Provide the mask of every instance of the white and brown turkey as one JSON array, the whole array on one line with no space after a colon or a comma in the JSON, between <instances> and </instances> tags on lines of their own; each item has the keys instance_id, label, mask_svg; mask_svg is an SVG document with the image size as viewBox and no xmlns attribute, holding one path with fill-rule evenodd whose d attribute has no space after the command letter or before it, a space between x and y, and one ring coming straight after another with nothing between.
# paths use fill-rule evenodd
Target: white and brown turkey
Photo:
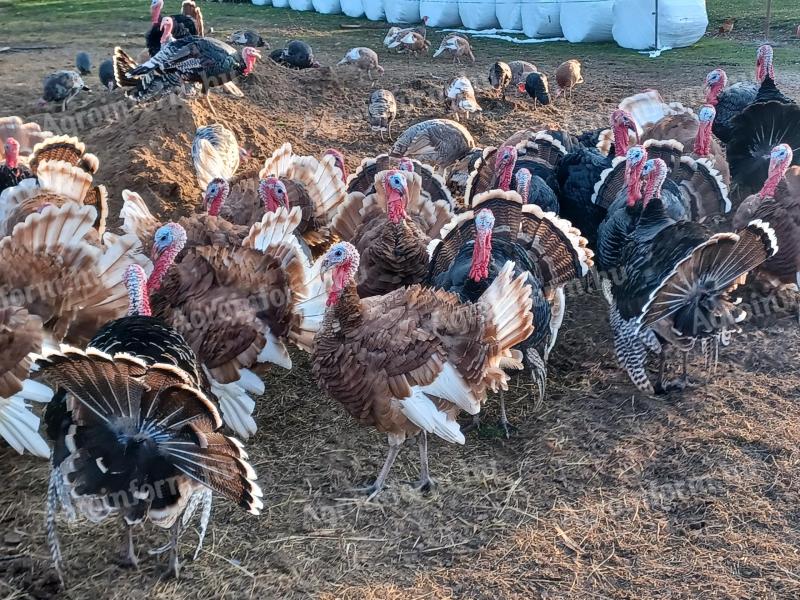
<instances>
[{"instance_id":1,"label":"white and brown turkey","mask_svg":"<svg viewBox=\"0 0 800 600\"><path fill-rule=\"evenodd\" d=\"M417 285L400 288L386 295L360 299L356 290L360 254L348 242L337 242L326 254L320 267L332 276L323 325L315 338L312 373L317 384L334 399L360 424L388 434L389 454L375 482L364 490L373 498L383 488L388 474L406 438L417 436L420 451L421 471L417 489L426 490L433 485L428 467L427 434L431 433L449 442L464 444L465 439L455 418L462 409L473 415L479 413L488 391L507 388L508 377L502 368L522 368L520 353L512 348L532 333L530 289L523 276L513 278L513 263L508 262L478 303L464 303L454 294Z\"/></svg>"},{"instance_id":2,"label":"white and brown turkey","mask_svg":"<svg viewBox=\"0 0 800 600\"><path fill-rule=\"evenodd\" d=\"M432 165L440 174L444 173L449 166L467 156L476 146L474 139L467 129L459 123L446 119L431 119L414 124L406 129L397 139L391 149L390 155L398 158L405 157Z\"/></svg>"},{"instance_id":3,"label":"white and brown turkey","mask_svg":"<svg viewBox=\"0 0 800 600\"><path fill-rule=\"evenodd\" d=\"M511 83L512 75L509 65L506 63L501 61L497 61L490 67L488 75L488 80L492 89L496 91L504 101L505 100L506 90Z\"/></svg>"},{"instance_id":4,"label":"white and brown turkey","mask_svg":"<svg viewBox=\"0 0 800 600\"><path fill-rule=\"evenodd\" d=\"M103 236L108 212L106 187L102 185L94 185L92 174L86 170L86 164L81 164L84 158L96 169L96 157L86 154L79 160L76 154L69 155L69 149L75 149L75 145L65 144L68 149L59 148L52 155L69 158L72 162L65 160L40 160L35 153L31 162L34 177L22 180L18 185L5 189L0 196L0 236L9 235L17 224L23 222L29 215L40 211L47 206L60 206L70 203L95 207L96 219L95 227L97 234L96 241L99 243ZM80 166L76 166L73 162L77 162Z\"/></svg>"},{"instance_id":5,"label":"white and brown turkey","mask_svg":"<svg viewBox=\"0 0 800 600\"><path fill-rule=\"evenodd\" d=\"M397 115L397 105L394 95L391 91L384 89L380 89L372 92L370 96L367 113L367 117L369 125L372 131L376 131L380 133L381 141L384 137L385 133L391 141L391 127Z\"/></svg>"},{"instance_id":6,"label":"white and brown turkey","mask_svg":"<svg viewBox=\"0 0 800 600\"><path fill-rule=\"evenodd\" d=\"M356 47L347 51L344 56L337 64L337 66L348 65L352 65L358 70L360 78L365 71L370 81L374 79L372 73L374 71L381 77L384 73L384 68L379 65L377 52L367 47Z\"/></svg>"},{"instance_id":7,"label":"white and brown turkey","mask_svg":"<svg viewBox=\"0 0 800 600\"><path fill-rule=\"evenodd\" d=\"M423 194L421 176L410 170L391 169L377 173L374 178L373 192L367 195L352 191L332 222L332 229L340 239L350 242L358 251L361 257L357 277L359 297L365 297L386 294L400 287L422 283L426 277L428 260L428 244L453 217L450 204L444 199L432 200L429 195Z\"/></svg>"},{"instance_id":8,"label":"white and brown turkey","mask_svg":"<svg viewBox=\"0 0 800 600\"><path fill-rule=\"evenodd\" d=\"M428 18L427 16L423 16L420 24L412 27L402 28L394 26L389 29L384 39L384 46L390 49L396 49L403 52L404 48L400 44L396 44L399 40L409 34L414 34L419 36L424 40L427 36L427 26Z\"/></svg>"},{"instance_id":9,"label":"white and brown turkey","mask_svg":"<svg viewBox=\"0 0 800 600\"><path fill-rule=\"evenodd\" d=\"M449 110L457 121L463 120L469 120L471 114L482 112L482 109L476 100L474 88L470 80L465 76L458 76L451 80L445 85L443 90L447 109Z\"/></svg>"},{"instance_id":10,"label":"white and brown turkey","mask_svg":"<svg viewBox=\"0 0 800 600\"><path fill-rule=\"evenodd\" d=\"M388 44L389 49L397 49L408 54L415 56L419 56L428 53L430 46L430 42L422 34L412 31L406 33L398 34L396 38Z\"/></svg>"},{"instance_id":11,"label":"white and brown turkey","mask_svg":"<svg viewBox=\"0 0 800 600\"><path fill-rule=\"evenodd\" d=\"M442 230L442 239L434 241L430 246L431 256L428 273L428 284L457 294L462 301L479 302L483 293L492 283L507 261L514 261L514 275L525 276L531 291L531 312L534 328L532 335L517 345L537 391L537 402L543 401L546 385L546 362L555 343L566 309L564 287L568 282L585 276L593 266L592 253L587 247L587 241L569 222L524 201L517 192L495 190L477 195L471 209L460 214ZM508 436L509 425L501 392L501 424Z\"/></svg>"},{"instance_id":12,"label":"white and brown turkey","mask_svg":"<svg viewBox=\"0 0 800 600\"><path fill-rule=\"evenodd\" d=\"M54 444L47 504L47 535L55 567L63 582L64 567L57 529L57 515L60 507L70 521L79 515L95 523L111 517L119 517L127 533L121 555L127 566L136 567L138 562L133 539L133 527L148 520L156 526L171 530L170 542L162 551L169 550L168 576L179 576L179 541L195 513L201 508L199 539L195 559L201 549L211 513L213 491L257 516L263 505L255 473L240 442L221 433L223 423L195 353L177 331L150 314L145 271L137 264L127 268L123 276L130 298L129 314L105 324L92 338L84 350L70 345L46 350L37 362L42 377L57 390L45 414L48 435Z\"/></svg>"},{"instance_id":13,"label":"white and brown turkey","mask_svg":"<svg viewBox=\"0 0 800 600\"><path fill-rule=\"evenodd\" d=\"M219 123L213 123L197 128L192 145L192 158L199 188L205 193L210 182L217 178L231 179L239 168L241 158L247 156L247 151L241 148L234 133Z\"/></svg>"},{"instance_id":14,"label":"white and brown turkey","mask_svg":"<svg viewBox=\"0 0 800 600\"><path fill-rule=\"evenodd\" d=\"M444 55L452 58L453 63L461 64L462 58L469 59L471 63L475 63L475 58L469 40L462 36L451 34L445 37L441 42L439 47L434 54L433 58Z\"/></svg>"},{"instance_id":15,"label":"white and brown turkey","mask_svg":"<svg viewBox=\"0 0 800 600\"><path fill-rule=\"evenodd\" d=\"M584 83L584 79L581 72L582 66L579 60L575 59L570 59L560 64L557 68L555 74L555 78L558 89L555 96L556 98L563 94L571 100L573 89L578 85Z\"/></svg>"},{"instance_id":16,"label":"white and brown turkey","mask_svg":"<svg viewBox=\"0 0 800 600\"><path fill-rule=\"evenodd\" d=\"M37 105L40 109L46 107L50 102L61 106L62 112L66 110L70 101L82 91L90 91L90 87L86 86L81 76L77 71L61 70L46 76L43 80L43 93L41 98L37 101Z\"/></svg>"},{"instance_id":17,"label":"white and brown turkey","mask_svg":"<svg viewBox=\"0 0 800 600\"><path fill-rule=\"evenodd\" d=\"M455 205L451 193L444 179L436 173L433 167L417 160L404 157L395 157L384 153L375 157L363 159L356 172L347 178L347 193L360 192L366 196L375 192L375 178L378 173L394 169L415 173L421 177L421 187L420 194L428 201L435 203L443 201L454 211Z\"/></svg>"},{"instance_id":18,"label":"white and brown turkey","mask_svg":"<svg viewBox=\"0 0 800 600\"><path fill-rule=\"evenodd\" d=\"M212 391L219 399L225 421L240 437L247 438L257 430L252 415L255 404L249 394L262 395L265 387L258 374L270 363L289 369L293 365L285 344L290 342L309 352L313 336L319 325L325 295L318 271L312 269L294 233L302 218L302 211L296 207L290 210L283 208L264 214L261 220L252 226L242 241L229 240L218 243L196 243L179 223L171 222L160 226L152 233L151 254L155 265L148 281L153 313L181 333L197 355L209 378ZM148 233L151 227L139 230Z\"/></svg>"},{"instance_id":19,"label":"white and brown turkey","mask_svg":"<svg viewBox=\"0 0 800 600\"><path fill-rule=\"evenodd\" d=\"M293 153L291 144L285 143L270 156L259 171L251 170L241 172L229 180L217 177L210 182L205 195L205 206L213 213L236 225L248 226L260 221L265 211L275 211L280 207L301 209L302 218L296 232L312 250L322 248L330 239L329 224L339 206L346 197L345 186L335 156L328 154L319 159L311 156L298 156Z\"/></svg>"},{"instance_id":20,"label":"white and brown turkey","mask_svg":"<svg viewBox=\"0 0 800 600\"><path fill-rule=\"evenodd\" d=\"M248 29L243 29L232 32L226 39L226 42L235 45L257 47L262 47L268 50L270 49L270 45L264 40L260 34L255 31Z\"/></svg>"},{"instance_id":21,"label":"white and brown turkey","mask_svg":"<svg viewBox=\"0 0 800 600\"><path fill-rule=\"evenodd\" d=\"M60 343L84 344L104 322L124 315L128 303L121 275L130 264L146 262L135 237L106 234L102 248L94 225L98 215L93 207L67 202L60 206L48 205L29 215L0 241L0 376L0 435L19 452L27 451L46 458L50 451L38 433L39 419L28 411L28 401L47 402L53 393L44 386L31 380L31 353L41 353L45 347L56 347Z\"/></svg>"}]
</instances>

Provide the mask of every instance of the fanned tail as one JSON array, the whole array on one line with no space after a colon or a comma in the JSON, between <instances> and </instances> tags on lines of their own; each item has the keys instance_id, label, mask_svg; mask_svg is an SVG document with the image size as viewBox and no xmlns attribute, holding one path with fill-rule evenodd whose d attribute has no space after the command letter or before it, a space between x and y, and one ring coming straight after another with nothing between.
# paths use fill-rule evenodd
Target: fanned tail
<instances>
[{"instance_id":1,"label":"fanned tail","mask_svg":"<svg viewBox=\"0 0 800 600\"><path fill-rule=\"evenodd\" d=\"M127 74L135 69L138 65L136 61L119 47L114 47L113 64L114 76L116 83L119 87L139 87L139 80L134 77L129 77Z\"/></svg>"}]
</instances>

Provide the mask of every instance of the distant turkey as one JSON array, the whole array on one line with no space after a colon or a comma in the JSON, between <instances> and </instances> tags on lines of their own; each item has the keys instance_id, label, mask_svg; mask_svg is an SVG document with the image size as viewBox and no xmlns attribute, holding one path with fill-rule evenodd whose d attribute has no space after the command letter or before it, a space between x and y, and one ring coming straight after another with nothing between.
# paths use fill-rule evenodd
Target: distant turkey
<instances>
[{"instance_id":1,"label":"distant turkey","mask_svg":"<svg viewBox=\"0 0 800 600\"><path fill-rule=\"evenodd\" d=\"M31 170L25 165L20 163L19 156L19 150L20 144L14 137L8 137L3 144L4 154L4 159L0 166L0 194L7 188L15 186L23 180L34 176Z\"/></svg>"},{"instance_id":2,"label":"distant turkey","mask_svg":"<svg viewBox=\"0 0 800 600\"><path fill-rule=\"evenodd\" d=\"M346 242L338 242L329 249L321 263L321 270L332 277L323 324L314 341L312 375L317 384L336 401L360 424L388 434L389 452L383 467L374 483L363 490L372 498L380 492L406 438L417 436L420 452L421 471L417 489L426 490L434 485L428 467L427 434L431 433L449 442L464 444L465 439L455 418L461 409L473 415L479 412L489 390L507 389L508 377L502 368L522 367L520 353L512 348L531 334L530 291L523 275L513 277L514 263L508 262L476 304L464 303L454 294L415 285L398 289L386 295L360 299L355 289L360 257L355 248Z\"/></svg>"},{"instance_id":3,"label":"distant turkey","mask_svg":"<svg viewBox=\"0 0 800 600\"><path fill-rule=\"evenodd\" d=\"M234 77L250 75L261 52L251 47L245 47L239 52L227 44L212 38L189 36L166 44L158 53L145 63L139 65L119 47L115 48L114 54L115 76L118 85L129 88L127 95L139 101L151 99L154 94L190 83L199 83L202 87L202 92L212 112L216 113L208 95L210 87L221 86L235 90L241 95L233 82Z\"/></svg>"},{"instance_id":4,"label":"distant turkey","mask_svg":"<svg viewBox=\"0 0 800 600\"><path fill-rule=\"evenodd\" d=\"M231 179L239 167L240 157L244 154L244 150L240 147L234 133L218 123L213 123L205 126L197 127L192 145L192 157L198 184L201 190L206 191L210 182L216 178Z\"/></svg>"},{"instance_id":5,"label":"distant turkey","mask_svg":"<svg viewBox=\"0 0 800 600\"><path fill-rule=\"evenodd\" d=\"M475 61L475 57L473 53L468 39L458 35L449 35L443 39L439 47L432 57L435 58L441 55L446 55L452 58L453 63L461 64L461 58L468 58L473 64Z\"/></svg>"},{"instance_id":6,"label":"distant turkey","mask_svg":"<svg viewBox=\"0 0 800 600\"><path fill-rule=\"evenodd\" d=\"M493 64L490 68L488 76L488 79L492 89L498 92L503 100L505 100L506 89L511 83L512 77L512 73L508 64L498 61Z\"/></svg>"},{"instance_id":7,"label":"distant turkey","mask_svg":"<svg viewBox=\"0 0 800 600\"><path fill-rule=\"evenodd\" d=\"M105 59L100 65L98 71L98 76L102 85L110 91L117 87L114 75L113 59Z\"/></svg>"},{"instance_id":8,"label":"distant turkey","mask_svg":"<svg viewBox=\"0 0 800 600\"><path fill-rule=\"evenodd\" d=\"M125 270L125 281L131 297L129 315L108 323L90 340L86 350L64 346L44 352L38 363L42 378L58 390L46 413L47 432L54 444L47 507L47 534L57 571L62 574L62 560L55 515L60 504L69 518L77 513L95 523L111 516L121 516L127 535L122 549L127 565L137 566L132 527L149 519L157 526L170 529L168 575L179 576L179 540L194 512L202 506L198 553L209 521L213 490L255 516L263 507L260 488L240 442L221 433L222 421L195 355L179 333L150 314L144 271L136 265Z\"/></svg>"},{"instance_id":9,"label":"distant turkey","mask_svg":"<svg viewBox=\"0 0 800 600\"><path fill-rule=\"evenodd\" d=\"M194 17L201 12L192 0L184 0L182 7L182 13L171 16L173 27L171 32L174 39L179 39L191 36L204 36L202 16L201 14L198 22ZM147 48L151 58L161 51L162 42L162 29L161 25L164 18L161 14L164 4L163 0L151 0L151 27L145 37Z\"/></svg>"},{"instance_id":10,"label":"distant turkey","mask_svg":"<svg viewBox=\"0 0 800 600\"><path fill-rule=\"evenodd\" d=\"M432 165L441 171L458 160L466 156L475 146L475 142L472 136L466 128L458 123L447 119L430 119L411 126L402 133L395 142L390 153L392 156L412 158Z\"/></svg>"},{"instance_id":11,"label":"distant turkey","mask_svg":"<svg viewBox=\"0 0 800 600\"><path fill-rule=\"evenodd\" d=\"M698 340L715 338L745 318L746 314L728 295L749 273L778 251L775 233L770 225L758 219L750 222L737 233L713 234L702 225L691 221L677 221L669 216L662 200L661 186L666 179L667 165L660 159L651 159L644 171L647 182L641 213L620 254L619 264L621 272L618 278L604 281L604 291L610 306L610 319L618 361L638 388L646 393L654 390L645 369L648 351L661 356L661 366L656 391L666 391L674 386L665 380L664 365L667 345L673 346L683 354L683 375L674 385L681 388L688 383L687 364L688 352Z\"/></svg>"},{"instance_id":12,"label":"distant turkey","mask_svg":"<svg viewBox=\"0 0 800 600\"><path fill-rule=\"evenodd\" d=\"M263 39L261 35L254 31L247 29L235 31L226 38L226 41L231 44L245 46L270 48L269 44Z\"/></svg>"},{"instance_id":13,"label":"distant turkey","mask_svg":"<svg viewBox=\"0 0 800 600\"><path fill-rule=\"evenodd\" d=\"M384 68L378 64L378 56L372 49L365 47L356 47L347 51L342 59L337 64L338 66L347 65L354 65L359 71L359 78L366 71L370 81L374 80L372 74L373 69L380 77L384 74Z\"/></svg>"},{"instance_id":14,"label":"distant turkey","mask_svg":"<svg viewBox=\"0 0 800 600\"><path fill-rule=\"evenodd\" d=\"M469 120L470 114L483 112L475 97L475 92L471 82L466 76L458 76L444 86L444 93L447 107L457 121L463 120Z\"/></svg>"},{"instance_id":15,"label":"distant turkey","mask_svg":"<svg viewBox=\"0 0 800 600\"><path fill-rule=\"evenodd\" d=\"M477 302L502 269L506 261L514 261L514 275L524 277L531 290L531 313L534 328L532 335L514 347L521 352L525 366L531 371L531 378L537 388L538 401L543 400L546 383L546 359L555 342L565 311L564 283L585 276L592 265L592 252L586 248L586 240L566 221L533 205L525 205L517 193L496 190L476 196L472 209L459 215L445 229L443 239L434 242L428 274L431 285L457 294L462 301ZM508 436L508 425L503 398L501 393L501 423Z\"/></svg>"},{"instance_id":16,"label":"distant turkey","mask_svg":"<svg viewBox=\"0 0 800 600\"><path fill-rule=\"evenodd\" d=\"M399 49L414 56L419 56L427 53L430 47L430 43L422 34L412 31L401 35L389 43L389 49Z\"/></svg>"},{"instance_id":17,"label":"distant turkey","mask_svg":"<svg viewBox=\"0 0 800 600\"><path fill-rule=\"evenodd\" d=\"M371 129L380 133L382 141L385 133L391 141L391 126L396 117L397 111L397 106L395 98L391 91L383 89L379 89L371 93L367 111L368 115L368 121Z\"/></svg>"},{"instance_id":18,"label":"distant turkey","mask_svg":"<svg viewBox=\"0 0 800 600\"><path fill-rule=\"evenodd\" d=\"M77 53L75 61L75 65L80 75L87 75L91 73L92 68L92 64L91 59L88 53L82 51Z\"/></svg>"},{"instance_id":19,"label":"distant turkey","mask_svg":"<svg viewBox=\"0 0 800 600\"><path fill-rule=\"evenodd\" d=\"M585 83L581 71L581 62L575 59L571 59L563 63L556 69L555 78L558 89L555 97L559 96L563 93L571 99L573 90L577 85Z\"/></svg>"},{"instance_id":20,"label":"distant turkey","mask_svg":"<svg viewBox=\"0 0 800 600\"><path fill-rule=\"evenodd\" d=\"M534 72L528 73L524 81L518 84L518 89L521 93L525 93L534 100L534 108L538 102L543 105L549 104L551 100L548 78L545 74Z\"/></svg>"},{"instance_id":21,"label":"distant turkey","mask_svg":"<svg viewBox=\"0 0 800 600\"><path fill-rule=\"evenodd\" d=\"M435 201L422 193L422 178L414 172L393 169L377 173L374 179L374 192L367 195L354 191L341 206L332 222L332 228L339 238L353 244L361 256L357 279L359 297L365 297L386 294L400 287L424 282L427 271L429 243L451 219L453 215L449 202L440 199Z\"/></svg>"},{"instance_id":22,"label":"distant turkey","mask_svg":"<svg viewBox=\"0 0 800 600\"><path fill-rule=\"evenodd\" d=\"M284 48L275 50L270 54L270 58L277 63L288 67L297 69L316 68L321 65L314 59L313 51L307 43L297 40L292 40Z\"/></svg>"},{"instance_id":23,"label":"distant turkey","mask_svg":"<svg viewBox=\"0 0 800 600\"><path fill-rule=\"evenodd\" d=\"M86 85L78 72L63 70L52 74L45 77L43 81L43 94L38 103L38 107L44 107L49 103L60 104L62 111L65 111L70 101L82 91L90 91L90 88Z\"/></svg>"},{"instance_id":24,"label":"distant turkey","mask_svg":"<svg viewBox=\"0 0 800 600\"><path fill-rule=\"evenodd\" d=\"M767 178L771 152L774 147L786 143L793 149L800 148L800 106L780 92L775 85L771 46L765 45L759 49L758 77L761 81L755 100L732 119L730 138L726 148L726 152L733 180L746 190L759 190ZM794 164L800 164L800 153L794 157Z\"/></svg>"},{"instance_id":25,"label":"distant turkey","mask_svg":"<svg viewBox=\"0 0 800 600\"><path fill-rule=\"evenodd\" d=\"M777 240L778 250L776 254L765 261L756 271L756 276L772 290L787 285L800 287L800 188L794 188L789 185L785 177L793 158L793 150L786 144L781 144L771 151L768 176L761 190L757 193L746 198L736 211L733 221L734 228L743 229L751 220L758 219L769 223L774 230Z\"/></svg>"}]
</instances>

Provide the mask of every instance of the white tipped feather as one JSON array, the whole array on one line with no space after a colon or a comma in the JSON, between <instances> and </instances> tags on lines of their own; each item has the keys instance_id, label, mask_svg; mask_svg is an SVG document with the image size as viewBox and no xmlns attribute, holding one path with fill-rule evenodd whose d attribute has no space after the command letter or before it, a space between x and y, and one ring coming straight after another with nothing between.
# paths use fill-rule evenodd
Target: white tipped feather
<instances>
[{"instance_id":1,"label":"white tipped feather","mask_svg":"<svg viewBox=\"0 0 800 600\"><path fill-rule=\"evenodd\" d=\"M133 234L141 239L145 239L148 235L148 232L159 225L158 221L149 210L146 204L139 194L126 189L122 191L123 205L120 211L120 219L122 219L122 229L127 233Z\"/></svg>"},{"instance_id":2,"label":"white tipped feather","mask_svg":"<svg viewBox=\"0 0 800 600\"><path fill-rule=\"evenodd\" d=\"M507 261L503 268L489 287L480 298L480 302L489 306L489 316L496 328L496 339L504 353L500 355L506 358L510 357L510 349L517 344L525 340L533 331L531 309L532 303L530 286L525 283L527 273L523 272L517 278L512 280L515 264L511 261Z\"/></svg>"},{"instance_id":3,"label":"white tipped feather","mask_svg":"<svg viewBox=\"0 0 800 600\"><path fill-rule=\"evenodd\" d=\"M266 330L266 343L257 358L258 363L264 363L268 362L287 369L292 369L292 362L286 347L271 331Z\"/></svg>"},{"instance_id":4,"label":"white tipped feather","mask_svg":"<svg viewBox=\"0 0 800 600\"><path fill-rule=\"evenodd\" d=\"M212 393L218 398L224 422L242 439L248 439L258 430L252 415L255 407L255 402L238 382L223 384L209 376Z\"/></svg>"},{"instance_id":5,"label":"white tipped feather","mask_svg":"<svg viewBox=\"0 0 800 600\"><path fill-rule=\"evenodd\" d=\"M81 168L72 165L64 161L48 161L41 162L37 169L37 178L42 189L68 198L73 201L81 203L92 186L92 176Z\"/></svg>"},{"instance_id":6,"label":"white tipped feather","mask_svg":"<svg viewBox=\"0 0 800 600\"><path fill-rule=\"evenodd\" d=\"M435 404L418 388L413 387L411 396L401 400L401 410L408 419L427 432L434 434L448 442L464 444L465 440L458 423L450 418L446 413L439 411Z\"/></svg>"},{"instance_id":7,"label":"white tipped feather","mask_svg":"<svg viewBox=\"0 0 800 600\"><path fill-rule=\"evenodd\" d=\"M8 398L0 398L0 434L18 453L23 454L25 450L37 456L47 459L50 455L50 448L38 432L40 419L31 412L22 394L18 394Z\"/></svg>"},{"instance_id":8,"label":"white tipped feather","mask_svg":"<svg viewBox=\"0 0 800 600\"><path fill-rule=\"evenodd\" d=\"M453 403L463 410L473 415L480 411L480 399L474 395L470 387L453 365L448 362L444 362L442 371L432 383L425 386L420 386L418 389L427 394L438 397Z\"/></svg>"}]
</instances>

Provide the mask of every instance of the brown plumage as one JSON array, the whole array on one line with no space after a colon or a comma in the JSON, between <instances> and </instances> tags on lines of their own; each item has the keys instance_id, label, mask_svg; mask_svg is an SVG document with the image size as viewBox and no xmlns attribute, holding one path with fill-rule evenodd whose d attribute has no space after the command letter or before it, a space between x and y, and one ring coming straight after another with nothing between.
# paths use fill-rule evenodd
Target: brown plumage
<instances>
[{"instance_id":1,"label":"brown plumage","mask_svg":"<svg viewBox=\"0 0 800 600\"><path fill-rule=\"evenodd\" d=\"M420 192L426 200L435 203L441 200L445 202L452 208L454 205L451 193L442 177L436 173L432 167L417 160L381 154L372 158L365 158L354 173L347 179L347 193L360 192L366 196L375 192L375 178L378 173L392 169L399 169L407 171L412 171L421 177L421 188Z\"/></svg>"},{"instance_id":2,"label":"brown plumage","mask_svg":"<svg viewBox=\"0 0 800 600\"><path fill-rule=\"evenodd\" d=\"M431 482L427 467L427 431L452 442L465 443L454 417L461 408L476 415L489 389L506 388L508 378L502 366L521 368L520 355L510 348L531 334L530 289L521 278L512 279L513 263L509 263L477 304L463 304L454 294L413 286L399 289L387 295L361 299L357 296L355 276L358 270L358 253L352 245L340 241L328 251L322 263L322 271L332 272L333 280L323 325L315 340L312 372L319 386L344 406L348 413L360 423L389 434L390 454L371 491L373 496L379 492L405 438L422 432L419 438L422 464L420 487L429 487Z\"/></svg>"},{"instance_id":3,"label":"brown plumage","mask_svg":"<svg viewBox=\"0 0 800 600\"><path fill-rule=\"evenodd\" d=\"M389 49L396 48L400 48L407 53L417 56L427 53L430 47L430 42L426 40L425 36L412 31L401 35L389 45Z\"/></svg>"},{"instance_id":4,"label":"brown plumage","mask_svg":"<svg viewBox=\"0 0 800 600\"><path fill-rule=\"evenodd\" d=\"M475 57L473 53L468 38L452 34L445 37L442 41L439 47L433 56L435 58L441 55L446 55L452 58L453 63L461 63L462 58L468 58L473 64L475 61Z\"/></svg>"},{"instance_id":5,"label":"brown plumage","mask_svg":"<svg viewBox=\"0 0 800 600\"><path fill-rule=\"evenodd\" d=\"M261 181L263 194L261 199L268 210L273 211L282 206L287 208L298 207L302 212L302 218L297 231L313 251L321 249L331 241L330 223L346 196L345 187L333 156L327 155L320 159L310 156L300 156L293 154L291 143L284 143L265 162L259 174ZM284 188L282 192L272 179L278 179Z\"/></svg>"},{"instance_id":6,"label":"brown plumage","mask_svg":"<svg viewBox=\"0 0 800 600\"><path fill-rule=\"evenodd\" d=\"M197 30L197 36L204 36L204 22L202 13L194 0L183 0L181 8L181 14L194 19Z\"/></svg>"},{"instance_id":7,"label":"brown plumage","mask_svg":"<svg viewBox=\"0 0 800 600\"><path fill-rule=\"evenodd\" d=\"M349 50L336 65L354 65L359 71L359 76L364 72L366 72L370 80L373 80L372 71L376 71L378 75L383 75L384 68L378 64L378 55L372 49L365 47L357 47Z\"/></svg>"},{"instance_id":8,"label":"brown plumage","mask_svg":"<svg viewBox=\"0 0 800 600\"><path fill-rule=\"evenodd\" d=\"M580 84L585 83L581 73L581 62L575 59L571 59L561 64L556 70L555 76L558 89L556 97L565 92L571 98L573 88Z\"/></svg>"},{"instance_id":9,"label":"brown plumage","mask_svg":"<svg viewBox=\"0 0 800 600\"><path fill-rule=\"evenodd\" d=\"M0 210L0 234L8 235L16 224L24 221L28 215L38 212L47 205L60 206L70 203L93 206L96 211L95 227L99 239L105 230L105 224L107 216L107 192L104 185L94 186L92 175L82 168L60 160L53 161L49 160L37 162L36 178L23 180L20 184L5 191L4 205Z\"/></svg>"},{"instance_id":10,"label":"brown plumage","mask_svg":"<svg viewBox=\"0 0 800 600\"><path fill-rule=\"evenodd\" d=\"M44 141L48 138L53 137L53 133L46 131L42 131L40 126L36 123L30 122L25 124L20 117L14 116L8 117L0 117L0 160L5 160L4 149L4 144L8 138L14 138L19 144L19 156L22 161L26 161L36 145Z\"/></svg>"},{"instance_id":11,"label":"brown plumage","mask_svg":"<svg viewBox=\"0 0 800 600\"><path fill-rule=\"evenodd\" d=\"M421 193L422 178L416 173L397 170L379 172L374 179L374 192L367 196L359 192L351 193L331 225L339 238L351 242L359 252L361 257L357 279L359 297L365 297L385 294L400 287L423 282L427 271L428 256L427 245L452 218L450 207L445 201L432 202Z\"/></svg>"},{"instance_id":12,"label":"brown plumage","mask_svg":"<svg viewBox=\"0 0 800 600\"><path fill-rule=\"evenodd\" d=\"M35 174L39 164L45 161L62 161L82 169L90 174L95 174L99 168L99 161L96 155L86 152L85 144L75 137L63 135L50 137L34 145L29 164L31 169Z\"/></svg>"},{"instance_id":13,"label":"brown plumage","mask_svg":"<svg viewBox=\"0 0 800 600\"><path fill-rule=\"evenodd\" d=\"M391 150L390 155L396 157L406 157L430 164L441 170L467 155L476 146L473 137L465 127L454 121L445 119L430 119L411 126L398 137Z\"/></svg>"}]
</instances>

